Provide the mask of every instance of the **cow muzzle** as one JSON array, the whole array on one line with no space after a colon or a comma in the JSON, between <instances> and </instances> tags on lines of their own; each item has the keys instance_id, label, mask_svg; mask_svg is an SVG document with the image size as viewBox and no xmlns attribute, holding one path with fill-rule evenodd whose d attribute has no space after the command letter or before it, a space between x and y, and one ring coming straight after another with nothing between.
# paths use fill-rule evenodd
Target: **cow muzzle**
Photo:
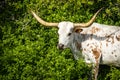
<instances>
[{"instance_id":1,"label":"cow muzzle","mask_svg":"<svg viewBox=\"0 0 120 80\"><path fill-rule=\"evenodd\" d=\"M64 44L60 44L62 43L58 44L57 48L58 46L58 49L63 50L64 48Z\"/></svg>"}]
</instances>

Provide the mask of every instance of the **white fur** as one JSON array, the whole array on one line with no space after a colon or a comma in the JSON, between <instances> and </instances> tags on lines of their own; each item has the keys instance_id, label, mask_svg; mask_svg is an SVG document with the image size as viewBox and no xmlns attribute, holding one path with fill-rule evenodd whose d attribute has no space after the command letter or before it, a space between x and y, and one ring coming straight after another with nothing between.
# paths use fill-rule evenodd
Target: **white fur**
<instances>
[{"instance_id":1,"label":"white fur","mask_svg":"<svg viewBox=\"0 0 120 80\"><path fill-rule=\"evenodd\" d=\"M59 28L58 32L59 36L59 44L63 44L64 46L64 48L70 48L73 53L74 57L78 60L81 56L84 57L85 62L88 63L92 63L93 65L102 64L112 65L120 67L120 40L117 39L120 39L120 27L115 26L111 26L97 23L93 23L92 25L87 28L83 28L82 27L83 31L79 33L74 32L74 26L72 22L61 22L60 24L59 22L58 28ZM80 43L81 45L80 49L79 50L77 46L76 47L76 43ZM99 53L99 57L97 58L96 59L94 53ZM95 79L97 79L97 77L98 71L95 75ZM68 33L73 33L69 36L68 37ZM81 51L82 53L79 52ZM96 70L98 69L97 67Z\"/></svg>"}]
</instances>

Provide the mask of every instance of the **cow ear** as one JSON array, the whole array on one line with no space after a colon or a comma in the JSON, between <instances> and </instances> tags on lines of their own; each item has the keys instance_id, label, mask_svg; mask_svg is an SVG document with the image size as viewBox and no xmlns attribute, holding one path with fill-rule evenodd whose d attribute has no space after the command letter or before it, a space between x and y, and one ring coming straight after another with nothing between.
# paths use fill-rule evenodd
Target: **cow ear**
<instances>
[{"instance_id":1,"label":"cow ear","mask_svg":"<svg viewBox=\"0 0 120 80\"><path fill-rule=\"evenodd\" d=\"M75 29L74 32L79 33L83 31L83 29L79 28L80 29Z\"/></svg>"}]
</instances>

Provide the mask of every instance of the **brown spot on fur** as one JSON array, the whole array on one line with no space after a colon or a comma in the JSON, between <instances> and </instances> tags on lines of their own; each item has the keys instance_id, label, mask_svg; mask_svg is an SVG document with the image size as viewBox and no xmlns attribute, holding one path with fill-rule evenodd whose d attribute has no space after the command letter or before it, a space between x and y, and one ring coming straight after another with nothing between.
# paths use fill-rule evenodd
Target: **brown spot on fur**
<instances>
[{"instance_id":1,"label":"brown spot on fur","mask_svg":"<svg viewBox=\"0 0 120 80\"><path fill-rule=\"evenodd\" d=\"M80 43L76 41L76 46L79 51L81 48L81 43Z\"/></svg>"},{"instance_id":2,"label":"brown spot on fur","mask_svg":"<svg viewBox=\"0 0 120 80\"><path fill-rule=\"evenodd\" d=\"M116 52L116 50L113 51Z\"/></svg>"},{"instance_id":3,"label":"brown spot on fur","mask_svg":"<svg viewBox=\"0 0 120 80\"><path fill-rule=\"evenodd\" d=\"M108 43L106 43L107 48L108 47Z\"/></svg>"},{"instance_id":4,"label":"brown spot on fur","mask_svg":"<svg viewBox=\"0 0 120 80\"><path fill-rule=\"evenodd\" d=\"M98 59L100 55L100 51L98 50L97 49L97 48L93 49L92 50L92 51L95 57L95 59Z\"/></svg>"},{"instance_id":5,"label":"brown spot on fur","mask_svg":"<svg viewBox=\"0 0 120 80\"><path fill-rule=\"evenodd\" d=\"M93 46L90 46L90 48L93 48Z\"/></svg>"},{"instance_id":6,"label":"brown spot on fur","mask_svg":"<svg viewBox=\"0 0 120 80\"><path fill-rule=\"evenodd\" d=\"M119 42L120 40L120 35L117 35L116 38Z\"/></svg>"},{"instance_id":7,"label":"brown spot on fur","mask_svg":"<svg viewBox=\"0 0 120 80\"><path fill-rule=\"evenodd\" d=\"M110 37L112 38L112 45L114 42L114 36Z\"/></svg>"},{"instance_id":8,"label":"brown spot on fur","mask_svg":"<svg viewBox=\"0 0 120 80\"><path fill-rule=\"evenodd\" d=\"M117 57L117 55L114 56Z\"/></svg>"},{"instance_id":9,"label":"brown spot on fur","mask_svg":"<svg viewBox=\"0 0 120 80\"><path fill-rule=\"evenodd\" d=\"M92 33L96 33L96 32L100 31L100 28L94 27L92 27L92 31L91 29Z\"/></svg>"},{"instance_id":10,"label":"brown spot on fur","mask_svg":"<svg viewBox=\"0 0 120 80\"><path fill-rule=\"evenodd\" d=\"M89 44L86 45L89 46Z\"/></svg>"},{"instance_id":11,"label":"brown spot on fur","mask_svg":"<svg viewBox=\"0 0 120 80\"><path fill-rule=\"evenodd\" d=\"M114 36L110 35L106 37L109 38L105 41L110 42L113 44L114 42Z\"/></svg>"},{"instance_id":12,"label":"brown spot on fur","mask_svg":"<svg viewBox=\"0 0 120 80\"><path fill-rule=\"evenodd\" d=\"M100 49L102 47L102 43L100 41Z\"/></svg>"},{"instance_id":13,"label":"brown spot on fur","mask_svg":"<svg viewBox=\"0 0 120 80\"><path fill-rule=\"evenodd\" d=\"M93 36L93 34L90 34L90 38L88 39L92 40Z\"/></svg>"},{"instance_id":14,"label":"brown spot on fur","mask_svg":"<svg viewBox=\"0 0 120 80\"><path fill-rule=\"evenodd\" d=\"M85 47L83 50L86 51Z\"/></svg>"},{"instance_id":15,"label":"brown spot on fur","mask_svg":"<svg viewBox=\"0 0 120 80\"><path fill-rule=\"evenodd\" d=\"M114 52L111 53L114 54Z\"/></svg>"}]
</instances>

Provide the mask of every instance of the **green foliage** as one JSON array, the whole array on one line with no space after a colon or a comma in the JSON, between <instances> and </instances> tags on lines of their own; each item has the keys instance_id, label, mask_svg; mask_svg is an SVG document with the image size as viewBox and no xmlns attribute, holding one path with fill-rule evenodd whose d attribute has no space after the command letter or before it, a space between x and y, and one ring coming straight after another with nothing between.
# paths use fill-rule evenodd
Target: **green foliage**
<instances>
[{"instance_id":1,"label":"green foliage","mask_svg":"<svg viewBox=\"0 0 120 80\"><path fill-rule=\"evenodd\" d=\"M116 67L111 67L110 73L108 73L106 79L108 78L109 79L110 78L112 80L119 80L120 78L120 74L119 76L120 72L119 69L115 68Z\"/></svg>"},{"instance_id":2,"label":"green foliage","mask_svg":"<svg viewBox=\"0 0 120 80\"><path fill-rule=\"evenodd\" d=\"M112 25L120 25L120 1L118 0L105 0L107 1L101 0L20 0L22 1L17 0L11 1L13 0L3 0L5 1L0 1L0 14L1 12L0 19L0 72L0 80L54 80L87 80L90 75L90 71L91 69L81 60L78 61L74 60L73 56L70 50L68 49L67 49L63 51L59 51L56 46L58 41L57 29L53 28L48 28L44 27L37 22L33 17L30 12L30 9L34 10L40 17L49 22L71 21L74 22L87 22L97 10L102 7L106 8L97 16L97 18L96 22ZM120 75L120 73L119 69L115 68L106 68L101 67L100 70L99 76L99 80L106 80L104 79L116 80L120 79L119 73Z\"/></svg>"}]
</instances>

